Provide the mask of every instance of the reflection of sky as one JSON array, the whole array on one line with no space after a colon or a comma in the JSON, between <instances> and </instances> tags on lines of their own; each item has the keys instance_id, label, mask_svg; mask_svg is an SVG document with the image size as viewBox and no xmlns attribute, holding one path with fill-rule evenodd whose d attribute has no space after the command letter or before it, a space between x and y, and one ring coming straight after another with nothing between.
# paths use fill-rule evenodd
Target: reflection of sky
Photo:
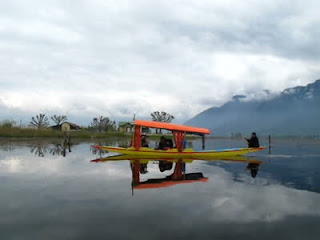
<instances>
[{"instance_id":1,"label":"reflection of sky","mask_svg":"<svg viewBox=\"0 0 320 240\"><path fill-rule=\"evenodd\" d=\"M263 174L264 166L273 162L262 164L257 177L252 180L249 171L245 171L246 163L238 162L215 162L209 165L207 161L194 161L186 166L186 173L201 172L210 180L206 183L191 183L174 185L166 188L134 190L134 197L131 191L131 172L128 161L97 163L91 163L90 160L98 157L90 152L89 144L81 144L74 147L67 157L46 155L42 159L33 155L27 147L20 147L11 152L0 151L0 189L1 193L0 204L0 230L5 240L14 237L26 239L56 239L63 235L67 239L82 239L103 238L142 239L146 238L159 239L199 238L203 239L216 237L226 239L235 237L240 238L248 238L287 237L294 236L298 239L307 235L313 240L320 230L310 231L311 227L320 223L320 194L283 185L278 179ZM170 175L172 171L161 173L157 170L157 165L151 163L147 166L149 172L141 177L141 181L151 178L160 178ZM233 173L237 168L239 181L235 181ZM231 172L226 165L234 166Z\"/></svg>"}]
</instances>

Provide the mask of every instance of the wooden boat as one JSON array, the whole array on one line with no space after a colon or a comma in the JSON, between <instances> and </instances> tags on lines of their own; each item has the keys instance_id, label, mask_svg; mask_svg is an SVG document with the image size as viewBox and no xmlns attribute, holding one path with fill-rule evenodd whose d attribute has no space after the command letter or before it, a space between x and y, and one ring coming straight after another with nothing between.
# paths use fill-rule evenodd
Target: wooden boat
<instances>
[{"instance_id":1,"label":"wooden boat","mask_svg":"<svg viewBox=\"0 0 320 240\"><path fill-rule=\"evenodd\" d=\"M205 141L204 135L210 133L209 129L195 127L177 124L167 123L154 121L138 120L133 121L134 128L134 132L133 134L131 147L127 148L116 147L112 146L103 146L97 145L91 146L98 149L106 150L123 154L130 155L150 156L163 157L173 157L177 158L184 157L200 158L205 156L210 157L214 157L235 156L255 151L264 149L266 147L250 148L229 148L206 150L204 149ZM159 150L143 147L140 146L141 134L141 127L146 127L162 129L170 130L172 131L175 144L175 148L168 149L164 150ZM183 148L183 140L186 134L196 134L202 136L203 150L194 150L191 148Z\"/></svg>"},{"instance_id":2,"label":"wooden boat","mask_svg":"<svg viewBox=\"0 0 320 240\"><path fill-rule=\"evenodd\" d=\"M212 157L216 156L218 157L231 156L235 156L255 151L264 149L266 147L252 148L236 148L224 149L202 150L194 150L190 148L185 148L180 151L176 148L165 150L157 150L145 147L141 147L137 149L133 147L125 148L120 147L104 146L95 145L91 147L93 147L104 150L121 153L121 154L132 155L146 156L167 157L184 157L186 156L196 158L200 158L205 156Z\"/></svg>"}]
</instances>

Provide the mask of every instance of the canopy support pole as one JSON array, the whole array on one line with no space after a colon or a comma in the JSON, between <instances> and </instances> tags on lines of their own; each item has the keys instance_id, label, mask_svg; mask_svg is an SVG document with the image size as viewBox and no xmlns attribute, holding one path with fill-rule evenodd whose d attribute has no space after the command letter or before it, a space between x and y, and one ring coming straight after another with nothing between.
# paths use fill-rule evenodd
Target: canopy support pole
<instances>
[{"instance_id":1,"label":"canopy support pole","mask_svg":"<svg viewBox=\"0 0 320 240\"><path fill-rule=\"evenodd\" d=\"M135 161L131 163L130 164L132 172L132 186L136 186L139 185L140 181L140 171L139 173L140 168L140 164L138 160Z\"/></svg>"},{"instance_id":2,"label":"canopy support pole","mask_svg":"<svg viewBox=\"0 0 320 240\"><path fill-rule=\"evenodd\" d=\"M183 168L183 164L186 164L181 161L183 160L178 160L175 164L175 166L173 174L171 175L171 179L174 180L182 180L184 175L182 170Z\"/></svg>"},{"instance_id":3,"label":"canopy support pole","mask_svg":"<svg viewBox=\"0 0 320 240\"><path fill-rule=\"evenodd\" d=\"M202 135L202 148L204 151L205 147L205 135Z\"/></svg>"},{"instance_id":4,"label":"canopy support pole","mask_svg":"<svg viewBox=\"0 0 320 240\"><path fill-rule=\"evenodd\" d=\"M140 147L141 137L141 126L136 126L135 124L134 129L134 136L133 147L137 149L137 151Z\"/></svg>"},{"instance_id":5,"label":"canopy support pole","mask_svg":"<svg viewBox=\"0 0 320 240\"><path fill-rule=\"evenodd\" d=\"M183 151L182 150L182 140L184 139L183 132L179 131L173 131L173 134L175 145L179 152Z\"/></svg>"}]
</instances>

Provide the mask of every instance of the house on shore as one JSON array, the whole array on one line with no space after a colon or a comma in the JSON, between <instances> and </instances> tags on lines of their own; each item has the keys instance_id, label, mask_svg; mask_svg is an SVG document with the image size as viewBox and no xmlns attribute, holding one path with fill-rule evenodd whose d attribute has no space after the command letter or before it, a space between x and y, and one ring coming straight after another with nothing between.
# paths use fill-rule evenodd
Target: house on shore
<instances>
[{"instance_id":1,"label":"house on shore","mask_svg":"<svg viewBox=\"0 0 320 240\"><path fill-rule=\"evenodd\" d=\"M63 123L58 125L52 126L51 127L52 129L62 131L76 131L81 130L81 127L73 123L69 122L65 122Z\"/></svg>"},{"instance_id":2,"label":"house on shore","mask_svg":"<svg viewBox=\"0 0 320 240\"><path fill-rule=\"evenodd\" d=\"M118 131L122 133L132 133L133 131L133 124L130 122L119 122L118 127ZM142 127L141 129L141 133L146 133L144 134L150 133L150 128L146 127Z\"/></svg>"},{"instance_id":3,"label":"house on shore","mask_svg":"<svg viewBox=\"0 0 320 240\"><path fill-rule=\"evenodd\" d=\"M142 135L143 134L147 134L151 133L151 131L149 127L142 127L141 130Z\"/></svg>"},{"instance_id":4,"label":"house on shore","mask_svg":"<svg viewBox=\"0 0 320 240\"><path fill-rule=\"evenodd\" d=\"M122 133L132 133L133 131L133 124L129 122L119 122L118 127L118 131Z\"/></svg>"}]
</instances>

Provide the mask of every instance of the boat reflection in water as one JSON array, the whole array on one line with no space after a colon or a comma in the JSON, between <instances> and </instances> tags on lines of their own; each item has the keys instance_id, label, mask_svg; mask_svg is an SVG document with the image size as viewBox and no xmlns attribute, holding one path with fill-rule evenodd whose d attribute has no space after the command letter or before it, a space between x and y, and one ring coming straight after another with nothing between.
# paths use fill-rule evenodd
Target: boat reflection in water
<instances>
[{"instance_id":1,"label":"boat reflection in water","mask_svg":"<svg viewBox=\"0 0 320 240\"><path fill-rule=\"evenodd\" d=\"M255 178L257 174L259 169L260 163L256 162L249 162L246 168L249 170L250 170L251 174L251 177L254 178Z\"/></svg>"},{"instance_id":2,"label":"boat reflection in water","mask_svg":"<svg viewBox=\"0 0 320 240\"><path fill-rule=\"evenodd\" d=\"M243 156L237 156L226 158L211 158L194 159L188 158L189 159L175 158L161 158L163 159L155 158L154 159L150 158L146 159L141 156L129 155L117 155L103 158L99 158L91 161L92 162L98 162L117 161L126 160L130 161L130 165L132 173L132 189L141 189L152 188L167 187L173 185L182 183L203 182L207 182L208 178L203 176L203 173L199 172L190 173L186 173L186 163L190 163L195 160L201 160L214 161L218 160L227 161L239 161L248 162L247 169L251 170L251 175L254 179L257 175L259 164L263 162ZM159 171L162 172L173 169L173 173L165 178L149 179L146 181L140 181L140 174L148 174L148 164L150 161L154 162L158 162Z\"/></svg>"},{"instance_id":3,"label":"boat reflection in water","mask_svg":"<svg viewBox=\"0 0 320 240\"><path fill-rule=\"evenodd\" d=\"M172 174L164 178L156 179L149 179L143 182L140 181L140 173L146 173L145 169L146 165L145 163L141 163L137 160L130 163L131 168L132 172L132 185L134 189L151 188L166 187L172 185L181 183L200 182L205 182L209 179L203 176L202 172L192 173L185 173L185 167L186 163L182 159L178 159L174 162L171 160L158 160L159 171L163 172L167 170L171 170L173 168L173 164L175 165L174 170Z\"/></svg>"}]
</instances>

